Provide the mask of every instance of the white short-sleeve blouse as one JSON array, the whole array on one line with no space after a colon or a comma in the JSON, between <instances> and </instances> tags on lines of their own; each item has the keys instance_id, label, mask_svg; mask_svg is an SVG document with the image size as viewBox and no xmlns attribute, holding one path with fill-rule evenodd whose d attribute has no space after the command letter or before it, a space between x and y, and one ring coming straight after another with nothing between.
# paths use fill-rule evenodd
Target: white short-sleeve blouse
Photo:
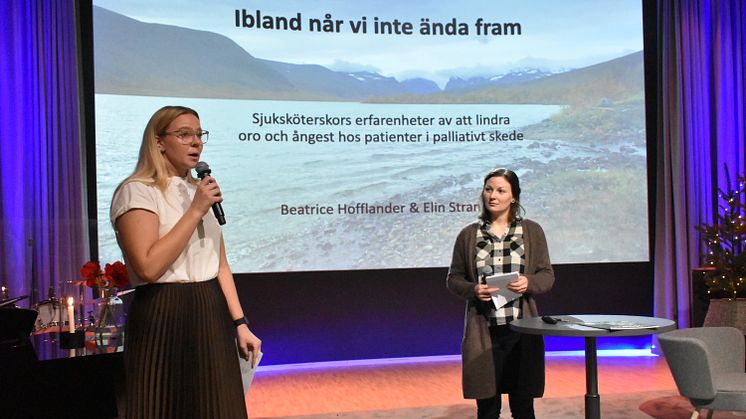
<instances>
[{"instance_id":1,"label":"white short-sleeve blouse","mask_svg":"<svg viewBox=\"0 0 746 419\"><path fill-rule=\"evenodd\" d=\"M164 195L156 186L149 186L137 181L130 182L119 188L112 201L110 212L110 219L116 233L116 221L119 216L133 209L142 209L152 212L159 217L159 237L162 237L169 232L188 209L195 195L196 185L189 183L185 178L172 177ZM208 211L192 235L186 247L163 275L158 279L156 283L175 283L204 281L217 277L220 257L221 229L212 211ZM147 284L131 270L127 263L131 285L136 286ZM125 264L128 256L124 254Z\"/></svg>"}]
</instances>

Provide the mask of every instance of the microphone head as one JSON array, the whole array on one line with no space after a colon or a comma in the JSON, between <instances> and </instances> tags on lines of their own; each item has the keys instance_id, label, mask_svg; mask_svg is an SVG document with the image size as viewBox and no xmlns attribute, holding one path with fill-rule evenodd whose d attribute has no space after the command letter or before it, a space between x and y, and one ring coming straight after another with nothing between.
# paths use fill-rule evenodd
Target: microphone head
<instances>
[{"instance_id":1,"label":"microphone head","mask_svg":"<svg viewBox=\"0 0 746 419\"><path fill-rule=\"evenodd\" d=\"M199 179L203 179L206 176L211 174L211 169L210 169L208 164L203 161L199 161L201 162L198 162L195 168L197 175Z\"/></svg>"},{"instance_id":2,"label":"microphone head","mask_svg":"<svg viewBox=\"0 0 746 419\"><path fill-rule=\"evenodd\" d=\"M488 265L486 265L481 268L481 273L486 276L488 276L492 275L493 271L492 266Z\"/></svg>"}]
</instances>

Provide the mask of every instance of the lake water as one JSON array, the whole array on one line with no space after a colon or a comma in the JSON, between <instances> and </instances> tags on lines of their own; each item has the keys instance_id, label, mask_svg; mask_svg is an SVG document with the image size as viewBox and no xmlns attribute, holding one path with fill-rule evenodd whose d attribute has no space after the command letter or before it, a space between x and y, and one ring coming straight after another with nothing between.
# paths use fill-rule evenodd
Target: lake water
<instances>
[{"instance_id":1,"label":"lake water","mask_svg":"<svg viewBox=\"0 0 746 419\"><path fill-rule=\"evenodd\" d=\"M476 219L477 212L422 212L425 202L477 204L483 175L491 169L522 162L518 175L531 174L530 162L550 163L554 159L593 157L604 151L565 142L549 151L529 137L521 141L494 141L431 143L435 136L481 135L519 132L523 127L543 121L562 110L559 106L531 105L393 105L334 102L265 101L124 96L96 94L96 146L100 259L104 261L121 259L108 218L109 203L114 187L134 169L144 127L154 111L168 103L189 106L200 112L202 128L211 131L201 159L209 164L225 196L223 204L228 222L223 228L231 266L237 272L396 268L449 265L453 239L463 225ZM349 118L350 125L276 124L260 127L253 122L255 114L322 118ZM403 214L350 216L337 213L339 206L361 203L402 205ZM354 120L372 116L380 118L433 118L433 125L405 126L360 126ZM281 206L332 206L333 215L282 216ZM379 138L399 134L420 137L420 142L380 142L363 144L364 137ZM474 125L476 115L509 117L511 124ZM292 140L295 133L330 137L336 141L311 144ZM347 137L358 135L362 142L339 142L340 132ZM574 261L559 250L552 262ZM535 197L524 200L524 207L541 207ZM439 118L452 118L447 125L438 125ZM535 219L551 215L532 212ZM411 204L416 204L420 212L411 213Z\"/></svg>"}]
</instances>

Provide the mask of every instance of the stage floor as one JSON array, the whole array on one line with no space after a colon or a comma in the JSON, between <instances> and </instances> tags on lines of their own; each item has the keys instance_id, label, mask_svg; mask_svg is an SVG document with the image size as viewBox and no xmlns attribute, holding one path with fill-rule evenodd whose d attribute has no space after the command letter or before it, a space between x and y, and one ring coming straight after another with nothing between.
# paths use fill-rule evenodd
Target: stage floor
<instances>
[{"instance_id":1,"label":"stage floor","mask_svg":"<svg viewBox=\"0 0 746 419\"><path fill-rule=\"evenodd\" d=\"M272 367L259 369L247 397L250 418L272 418L307 415L322 415L334 418L339 412L372 411L466 404L473 407L474 401L462 399L460 381L461 368L458 357L442 357L415 362L394 362L387 364L315 367L311 366L283 369ZM677 394L675 384L664 358L656 356L612 357L599 356L598 360L599 388L603 407L604 396L631 393L663 391ZM546 360L546 385L545 398L565 398L585 395L585 370L583 356L548 356Z\"/></svg>"}]
</instances>

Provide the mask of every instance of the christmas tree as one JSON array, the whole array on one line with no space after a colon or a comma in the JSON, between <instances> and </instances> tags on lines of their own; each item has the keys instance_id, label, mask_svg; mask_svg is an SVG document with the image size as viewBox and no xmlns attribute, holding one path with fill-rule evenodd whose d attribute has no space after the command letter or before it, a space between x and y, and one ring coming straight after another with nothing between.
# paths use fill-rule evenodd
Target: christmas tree
<instances>
[{"instance_id":1,"label":"christmas tree","mask_svg":"<svg viewBox=\"0 0 746 419\"><path fill-rule=\"evenodd\" d=\"M746 187L746 177L738 175L736 181L736 187L732 187L726 165L726 190L718 189L718 209L713 224L702 224L696 227L701 232L706 250L704 259L707 267L712 268L705 275L705 282L711 297L719 297L732 298L743 297L746 286L744 279L746 275L746 256L744 252L746 240L746 227L744 199L744 191Z\"/></svg>"}]
</instances>

